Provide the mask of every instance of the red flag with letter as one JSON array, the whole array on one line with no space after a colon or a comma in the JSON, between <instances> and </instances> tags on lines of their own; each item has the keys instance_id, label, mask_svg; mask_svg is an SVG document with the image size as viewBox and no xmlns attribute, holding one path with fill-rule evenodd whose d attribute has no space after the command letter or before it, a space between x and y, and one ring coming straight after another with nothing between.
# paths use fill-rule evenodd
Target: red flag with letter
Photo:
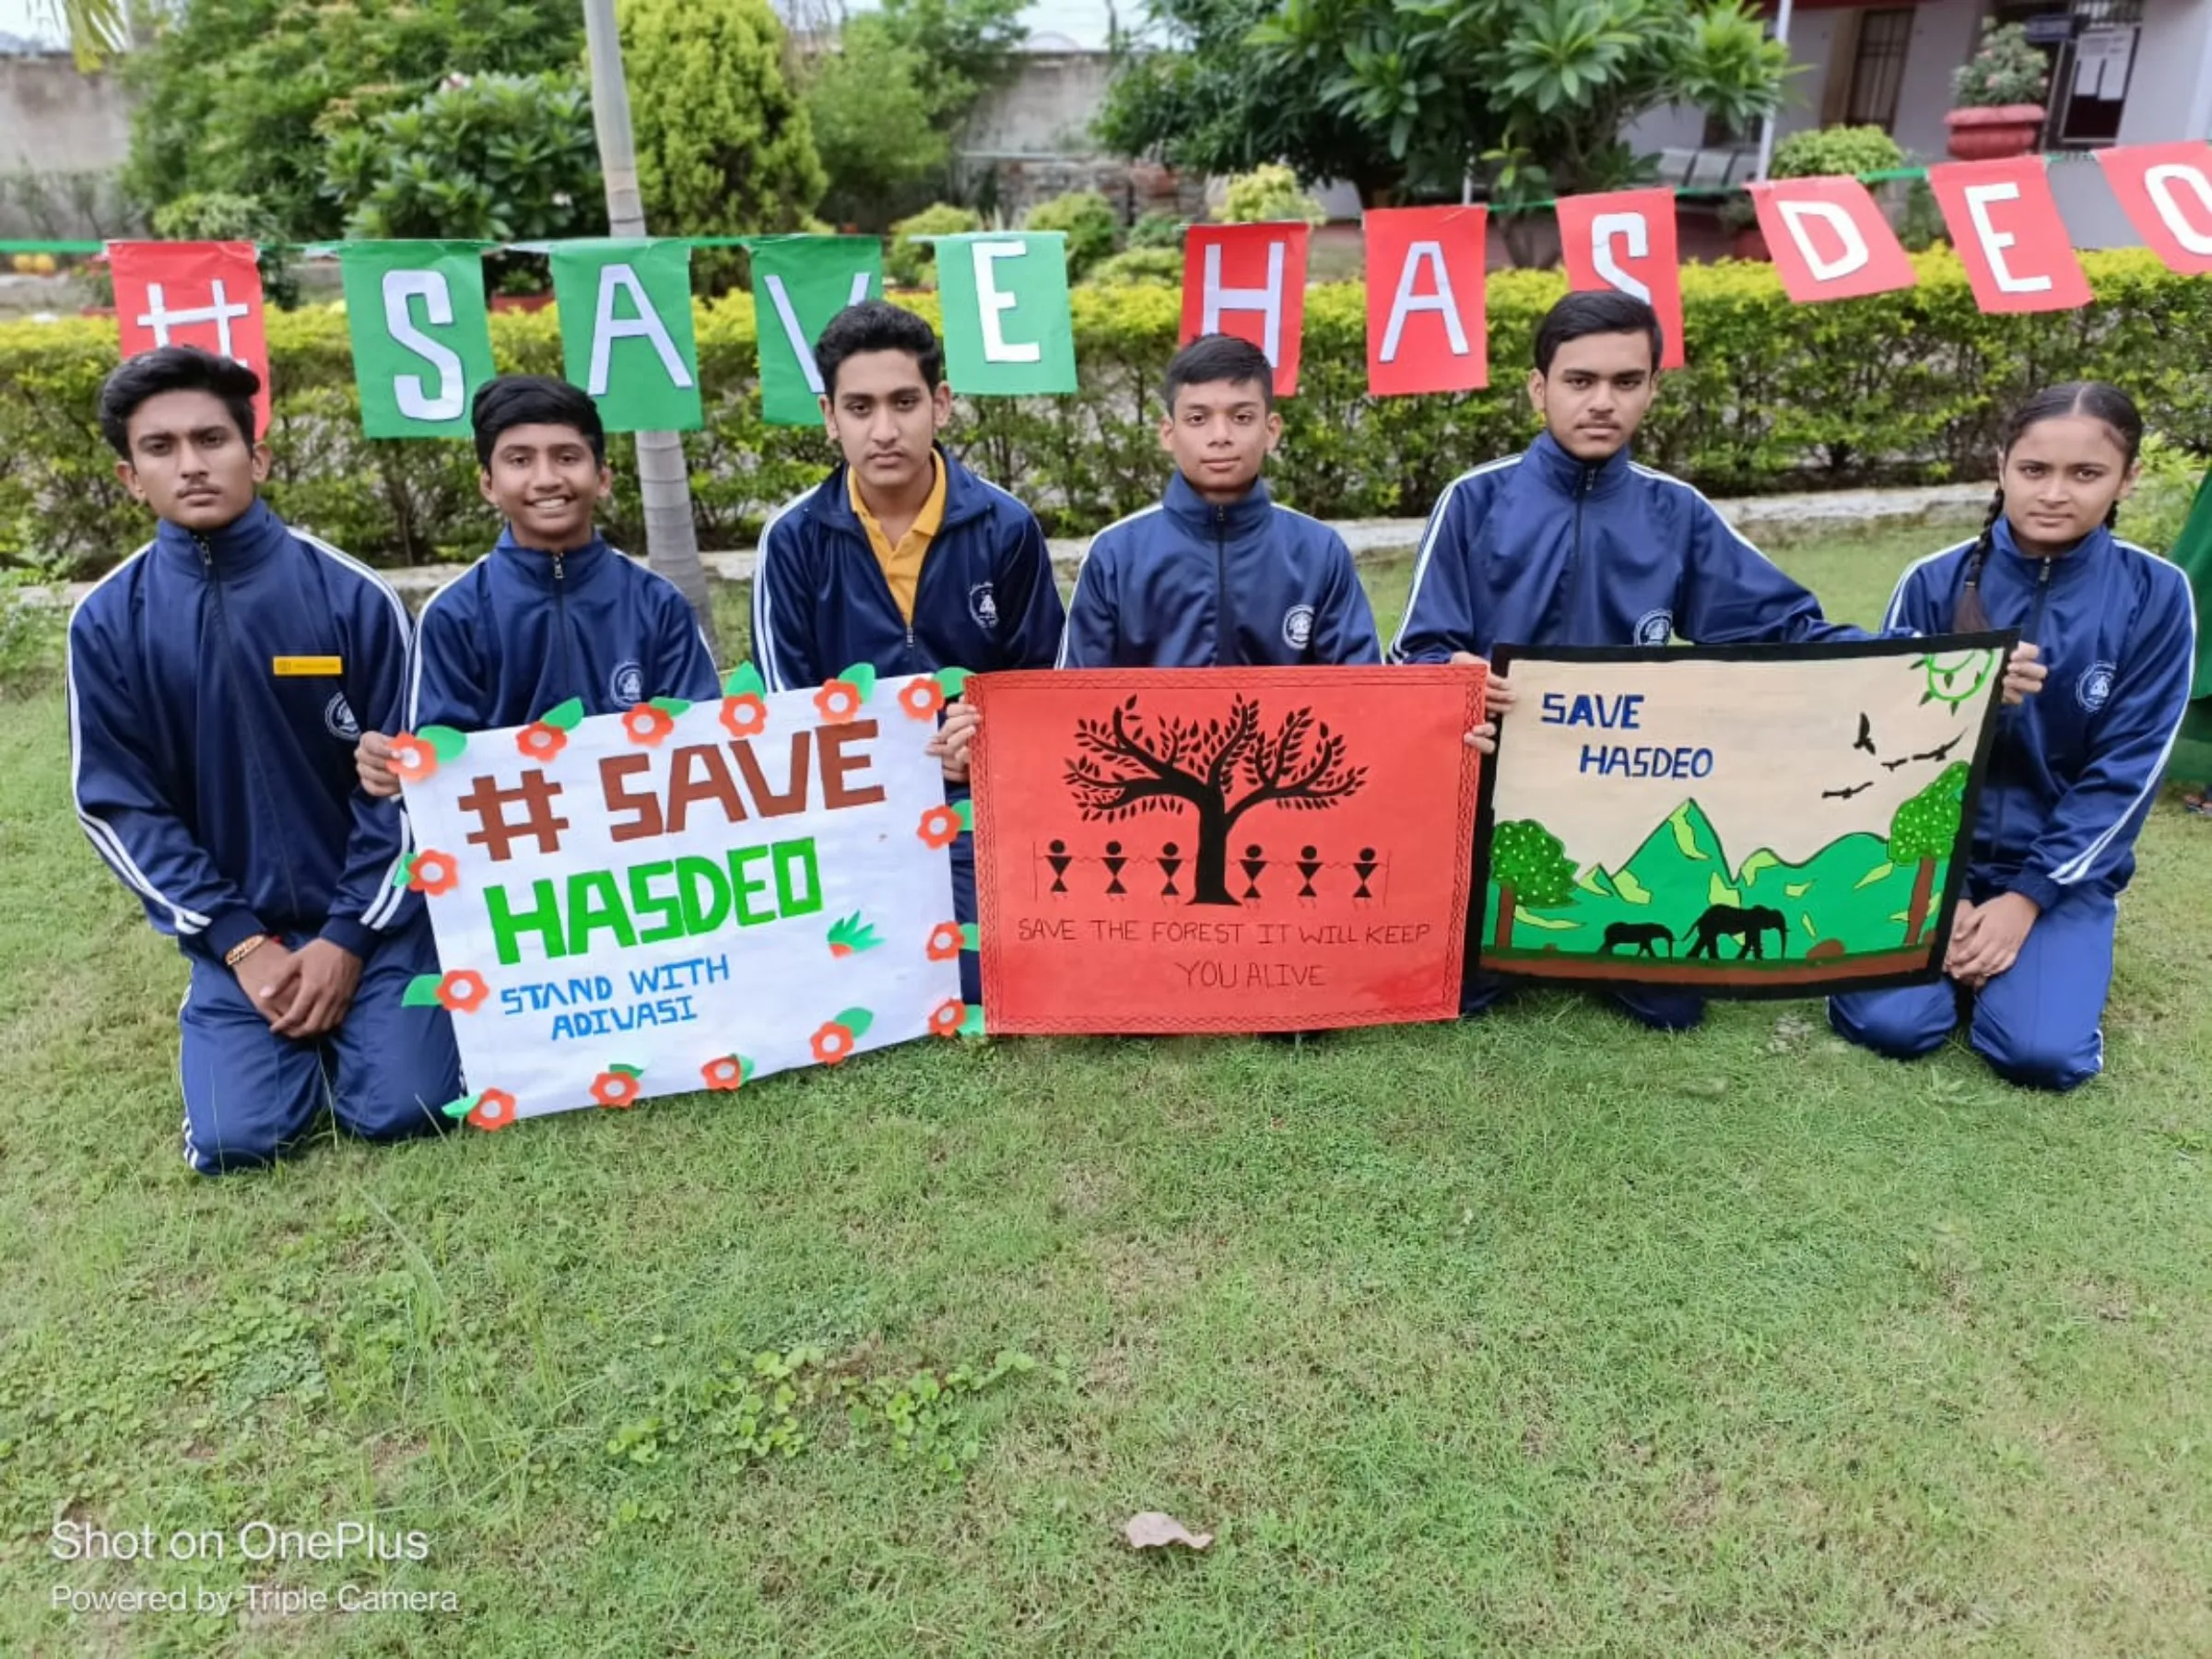
<instances>
[{"instance_id":1,"label":"red flag with letter","mask_svg":"<svg viewBox=\"0 0 2212 1659\"><path fill-rule=\"evenodd\" d=\"M2072 248L2040 156L1986 161L1946 163L1930 168L1928 178L1981 310L1994 313L2073 309L2089 304L2094 298Z\"/></svg>"},{"instance_id":2,"label":"red flag with letter","mask_svg":"<svg viewBox=\"0 0 2212 1659\"><path fill-rule=\"evenodd\" d=\"M1275 394L1285 397L1297 392L1300 355L1307 251L1311 229L1305 223L1271 223L1194 226L1186 233L1180 340L1184 344L1203 335L1222 332L1258 345L1275 369Z\"/></svg>"},{"instance_id":3,"label":"red flag with letter","mask_svg":"<svg viewBox=\"0 0 2212 1659\"><path fill-rule=\"evenodd\" d=\"M2138 233L2170 268L2183 275L2212 274L2212 145L2197 140L2164 144L2127 146L2096 152L2108 181Z\"/></svg>"},{"instance_id":4,"label":"red flag with letter","mask_svg":"<svg viewBox=\"0 0 2212 1659\"><path fill-rule=\"evenodd\" d=\"M1369 393L1376 396L1479 390L1488 384L1486 297L1486 209L1478 206L1371 210L1364 215Z\"/></svg>"},{"instance_id":5,"label":"red flag with letter","mask_svg":"<svg viewBox=\"0 0 2212 1659\"><path fill-rule=\"evenodd\" d=\"M1556 205L1565 265L1574 292L1613 288L1650 302L1658 315L1664 335L1661 369L1680 369L1686 362L1674 191L1661 187L1561 198Z\"/></svg>"},{"instance_id":6,"label":"red flag with letter","mask_svg":"<svg viewBox=\"0 0 2212 1659\"><path fill-rule=\"evenodd\" d=\"M264 299L253 244L239 242L117 242L108 244L122 355L127 359L168 344L195 346L247 365L262 378L254 404L258 427L254 439L266 436L269 416L269 366L265 336Z\"/></svg>"},{"instance_id":7,"label":"red flag with letter","mask_svg":"<svg viewBox=\"0 0 2212 1659\"><path fill-rule=\"evenodd\" d=\"M1804 303L1869 295L1913 286L1917 278L1909 258L1866 186L1854 178L1840 176L1755 182L1748 187L1776 270L1794 302Z\"/></svg>"}]
</instances>

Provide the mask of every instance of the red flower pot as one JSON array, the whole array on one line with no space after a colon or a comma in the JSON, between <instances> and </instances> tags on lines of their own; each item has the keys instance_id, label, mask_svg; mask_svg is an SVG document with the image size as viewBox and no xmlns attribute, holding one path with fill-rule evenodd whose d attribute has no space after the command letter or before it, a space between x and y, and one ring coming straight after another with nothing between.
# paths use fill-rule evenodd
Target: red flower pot
<instances>
[{"instance_id":1,"label":"red flower pot","mask_svg":"<svg viewBox=\"0 0 2212 1659\"><path fill-rule=\"evenodd\" d=\"M1756 224L1741 227L1734 232L1730 248L1731 256L1738 260L1762 262L1771 261L1771 250L1760 227Z\"/></svg>"},{"instance_id":2,"label":"red flower pot","mask_svg":"<svg viewBox=\"0 0 2212 1659\"><path fill-rule=\"evenodd\" d=\"M2023 104L1954 110L1946 116L1948 153L1960 161L1995 159L2028 154L2036 149L2045 115L2042 106Z\"/></svg>"}]
</instances>

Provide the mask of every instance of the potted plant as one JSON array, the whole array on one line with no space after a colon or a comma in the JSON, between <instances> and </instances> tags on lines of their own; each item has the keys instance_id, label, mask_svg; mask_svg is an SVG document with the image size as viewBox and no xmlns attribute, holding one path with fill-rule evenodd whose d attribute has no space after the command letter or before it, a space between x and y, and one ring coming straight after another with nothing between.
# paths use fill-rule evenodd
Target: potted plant
<instances>
[{"instance_id":1,"label":"potted plant","mask_svg":"<svg viewBox=\"0 0 2212 1659\"><path fill-rule=\"evenodd\" d=\"M1756 208L1748 194L1735 194L1723 202L1716 216L1720 227L1730 235L1729 256L1739 260L1763 262L1771 260L1771 251L1757 218Z\"/></svg>"},{"instance_id":2,"label":"potted plant","mask_svg":"<svg viewBox=\"0 0 2212 1659\"><path fill-rule=\"evenodd\" d=\"M1946 118L1950 155L1961 160L1994 159L2030 153L2037 147L2045 115L2048 62L2019 24L1995 26L1984 21L1981 45L1971 59L1953 74L1954 108Z\"/></svg>"}]
</instances>

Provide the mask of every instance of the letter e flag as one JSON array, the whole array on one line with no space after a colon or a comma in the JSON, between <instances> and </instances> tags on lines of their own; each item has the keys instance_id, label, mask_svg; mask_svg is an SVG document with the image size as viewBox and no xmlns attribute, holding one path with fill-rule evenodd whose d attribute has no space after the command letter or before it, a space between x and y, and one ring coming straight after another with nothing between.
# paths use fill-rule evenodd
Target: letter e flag
<instances>
[{"instance_id":1,"label":"letter e flag","mask_svg":"<svg viewBox=\"0 0 2212 1659\"><path fill-rule=\"evenodd\" d=\"M2074 309L2090 304L2093 296L2072 247L2040 156L1996 160L1942 164L1930 168L1928 177L1981 311L1994 313Z\"/></svg>"},{"instance_id":2,"label":"letter e flag","mask_svg":"<svg viewBox=\"0 0 2212 1659\"><path fill-rule=\"evenodd\" d=\"M1369 391L1371 395L1465 392L1487 386L1486 286L1486 209L1477 206L1371 210L1363 217L1367 261L1367 342Z\"/></svg>"},{"instance_id":3,"label":"letter e flag","mask_svg":"<svg viewBox=\"0 0 2212 1659\"><path fill-rule=\"evenodd\" d=\"M198 347L247 365L262 378L255 402L257 440L266 435L269 418L269 369L265 335L264 298L253 244L242 242L115 242L108 244L122 355L127 359L169 344Z\"/></svg>"},{"instance_id":4,"label":"letter e flag","mask_svg":"<svg viewBox=\"0 0 2212 1659\"><path fill-rule=\"evenodd\" d=\"M688 243L681 241L599 240L553 243L550 261L562 339L565 378L595 398L606 430L617 431L698 429L703 423L691 306Z\"/></svg>"},{"instance_id":5,"label":"letter e flag","mask_svg":"<svg viewBox=\"0 0 2212 1659\"><path fill-rule=\"evenodd\" d=\"M1303 223L1271 223L1194 226L1186 232L1180 342L1185 344L1206 334L1225 333L1258 345L1275 368L1275 394L1287 397L1298 390L1309 227Z\"/></svg>"},{"instance_id":6,"label":"letter e flag","mask_svg":"<svg viewBox=\"0 0 2212 1659\"><path fill-rule=\"evenodd\" d=\"M935 238L948 379L963 396L1071 394L1077 390L1064 235L1054 232L954 234Z\"/></svg>"}]
</instances>

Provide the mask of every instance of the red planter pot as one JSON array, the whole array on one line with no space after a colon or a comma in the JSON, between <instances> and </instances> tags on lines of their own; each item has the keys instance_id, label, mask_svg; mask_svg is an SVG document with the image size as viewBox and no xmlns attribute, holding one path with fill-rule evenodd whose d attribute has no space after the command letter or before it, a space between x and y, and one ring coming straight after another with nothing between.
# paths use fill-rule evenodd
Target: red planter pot
<instances>
[{"instance_id":1,"label":"red planter pot","mask_svg":"<svg viewBox=\"0 0 2212 1659\"><path fill-rule=\"evenodd\" d=\"M1769 262L1771 258L1771 251L1762 230L1757 224L1738 228L1734 233L1730 246L1731 256L1740 261Z\"/></svg>"},{"instance_id":2,"label":"red planter pot","mask_svg":"<svg viewBox=\"0 0 2212 1659\"><path fill-rule=\"evenodd\" d=\"M2046 112L2041 106L2022 104L2018 105L1953 110L1946 117L1949 155L1959 160L1989 160L2028 154L2035 150Z\"/></svg>"},{"instance_id":3,"label":"red planter pot","mask_svg":"<svg viewBox=\"0 0 2212 1659\"><path fill-rule=\"evenodd\" d=\"M489 309L494 312L535 312L551 307L555 297L549 293L535 294L495 294L490 297Z\"/></svg>"}]
</instances>

